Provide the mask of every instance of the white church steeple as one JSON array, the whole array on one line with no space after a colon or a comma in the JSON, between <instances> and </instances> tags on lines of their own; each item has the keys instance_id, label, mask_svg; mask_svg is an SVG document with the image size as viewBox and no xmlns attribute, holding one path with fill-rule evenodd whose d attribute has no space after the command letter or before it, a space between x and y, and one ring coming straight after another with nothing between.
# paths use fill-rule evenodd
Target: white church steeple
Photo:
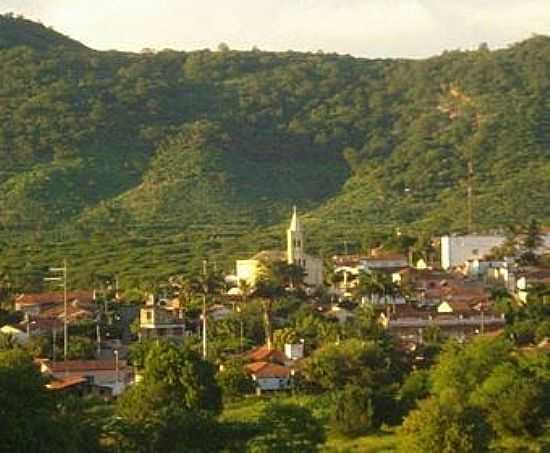
<instances>
[{"instance_id":1,"label":"white church steeple","mask_svg":"<svg viewBox=\"0 0 550 453\"><path fill-rule=\"evenodd\" d=\"M288 264L294 264L299 265L305 268L305 261L304 244L303 231L297 215L296 205L293 208L293 213L289 228L287 230L287 260Z\"/></svg>"}]
</instances>

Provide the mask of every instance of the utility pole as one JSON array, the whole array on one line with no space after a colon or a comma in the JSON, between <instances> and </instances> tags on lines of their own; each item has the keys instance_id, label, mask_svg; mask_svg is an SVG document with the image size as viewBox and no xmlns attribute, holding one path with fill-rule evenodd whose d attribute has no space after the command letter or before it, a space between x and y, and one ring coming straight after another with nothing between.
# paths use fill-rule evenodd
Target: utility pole
<instances>
[{"instance_id":1,"label":"utility pole","mask_svg":"<svg viewBox=\"0 0 550 453\"><path fill-rule=\"evenodd\" d=\"M473 153L471 150L468 162L468 169L467 192L467 233L471 235L473 228L473 178L474 174L473 159Z\"/></svg>"},{"instance_id":2,"label":"utility pole","mask_svg":"<svg viewBox=\"0 0 550 453\"><path fill-rule=\"evenodd\" d=\"M67 361L68 349L68 307L67 284L67 262L65 258L63 261L63 267L55 268L50 268L49 272L53 274L59 274L55 277L48 277L43 280L48 281L60 282L63 289L64 316L64 361Z\"/></svg>"},{"instance_id":3,"label":"utility pole","mask_svg":"<svg viewBox=\"0 0 550 453\"><path fill-rule=\"evenodd\" d=\"M207 260L203 260L203 294L202 293L203 298L202 317L202 339L203 359L206 360L207 358L207 331L206 308L206 297L207 297L206 293L208 289L207 274Z\"/></svg>"}]
</instances>

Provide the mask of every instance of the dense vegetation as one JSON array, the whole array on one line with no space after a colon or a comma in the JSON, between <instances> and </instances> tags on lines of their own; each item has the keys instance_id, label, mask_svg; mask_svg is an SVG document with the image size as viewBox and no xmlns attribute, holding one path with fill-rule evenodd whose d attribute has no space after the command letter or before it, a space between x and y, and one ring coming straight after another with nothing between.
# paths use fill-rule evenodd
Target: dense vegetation
<instances>
[{"instance_id":1,"label":"dense vegetation","mask_svg":"<svg viewBox=\"0 0 550 453\"><path fill-rule=\"evenodd\" d=\"M286 223L292 203L305 213L309 248L324 255L343 249L344 240L352 250L362 246L367 230L420 230L430 233L465 230L467 223L467 183L472 187L473 225L479 232L535 216L543 222L550 220L550 37L537 36L504 50L455 51L422 61L360 59L329 54L238 52L223 48L218 51L177 52L172 50L137 54L93 51L38 24L4 15L0 20L0 269L11 274L15 285L38 283L46 266L68 257L74 284L89 285L92 271L118 272L123 284L149 281L174 273L197 271L204 256L229 268L235 256L246 257L264 246L281 246L281 221Z\"/></svg>"}]
</instances>

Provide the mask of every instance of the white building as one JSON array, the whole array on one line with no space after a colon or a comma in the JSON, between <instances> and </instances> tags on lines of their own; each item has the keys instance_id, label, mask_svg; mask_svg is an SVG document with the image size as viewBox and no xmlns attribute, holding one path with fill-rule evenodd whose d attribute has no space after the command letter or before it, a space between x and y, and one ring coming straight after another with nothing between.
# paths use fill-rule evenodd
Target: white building
<instances>
[{"instance_id":1,"label":"white building","mask_svg":"<svg viewBox=\"0 0 550 453\"><path fill-rule=\"evenodd\" d=\"M304 238L304 230L297 215L296 208L294 208L292 217L289 228L287 230L287 244L286 251L275 250L273 251L263 251L259 253L252 258L247 260L238 260L236 263L236 273L237 281L243 280L253 287L261 274L263 265L278 261L285 261L289 264L293 264L298 265L304 269L305 273L304 283L309 286L314 287L320 287L323 283L323 264L322 259L309 255L305 253Z\"/></svg>"},{"instance_id":2,"label":"white building","mask_svg":"<svg viewBox=\"0 0 550 453\"><path fill-rule=\"evenodd\" d=\"M462 236L454 235L452 236L443 236L441 239L441 265L443 269L449 269L463 264L467 261L482 258L486 255L495 247L499 246L505 241L505 237L501 235L466 235Z\"/></svg>"}]
</instances>

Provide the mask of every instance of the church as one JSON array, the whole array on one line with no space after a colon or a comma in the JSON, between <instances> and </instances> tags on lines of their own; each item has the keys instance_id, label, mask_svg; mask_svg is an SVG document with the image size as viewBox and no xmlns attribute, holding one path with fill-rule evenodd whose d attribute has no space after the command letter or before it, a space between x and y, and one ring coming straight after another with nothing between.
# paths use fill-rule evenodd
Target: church
<instances>
[{"instance_id":1,"label":"church","mask_svg":"<svg viewBox=\"0 0 550 453\"><path fill-rule=\"evenodd\" d=\"M289 228L287 230L287 244L286 251L273 250L260 252L251 258L246 260L237 260L236 265L236 276L238 281L243 280L253 287L261 272L262 265L278 261L284 261L290 264L300 265L305 271L304 283L308 286L313 287L320 287L323 283L323 263L321 258L312 256L305 253L304 242L304 231L297 214L296 207L294 207L292 217Z\"/></svg>"}]
</instances>

